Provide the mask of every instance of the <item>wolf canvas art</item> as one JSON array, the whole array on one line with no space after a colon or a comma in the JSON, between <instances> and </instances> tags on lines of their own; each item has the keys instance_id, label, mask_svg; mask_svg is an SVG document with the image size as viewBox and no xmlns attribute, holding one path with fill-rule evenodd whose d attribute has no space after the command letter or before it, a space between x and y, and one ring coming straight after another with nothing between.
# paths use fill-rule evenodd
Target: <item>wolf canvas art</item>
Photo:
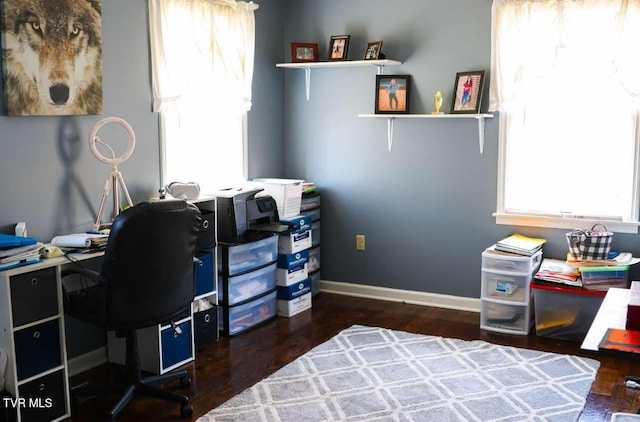
<instances>
[{"instance_id":1,"label":"wolf canvas art","mask_svg":"<svg viewBox=\"0 0 640 422\"><path fill-rule=\"evenodd\" d=\"M70 115L102 113L102 68L101 1L83 0L5 0L1 2L2 12L2 44L5 112L9 115Z\"/></svg>"}]
</instances>

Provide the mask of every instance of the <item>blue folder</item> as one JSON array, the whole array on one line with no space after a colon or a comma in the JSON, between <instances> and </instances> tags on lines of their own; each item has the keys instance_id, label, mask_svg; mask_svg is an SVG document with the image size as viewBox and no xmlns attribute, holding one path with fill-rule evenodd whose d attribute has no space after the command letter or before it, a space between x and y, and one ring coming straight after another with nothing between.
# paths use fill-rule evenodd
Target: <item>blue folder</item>
<instances>
[{"instance_id":1,"label":"blue folder","mask_svg":"<svg viewBox=\"0 0 640 422\"><path fill-rule=\"evenodd\" d=\"M37 239L32 237L23 237L7 234L0 233L0 249L4 249L35 244L37 243Z\"/></svg>"}]
</instances>

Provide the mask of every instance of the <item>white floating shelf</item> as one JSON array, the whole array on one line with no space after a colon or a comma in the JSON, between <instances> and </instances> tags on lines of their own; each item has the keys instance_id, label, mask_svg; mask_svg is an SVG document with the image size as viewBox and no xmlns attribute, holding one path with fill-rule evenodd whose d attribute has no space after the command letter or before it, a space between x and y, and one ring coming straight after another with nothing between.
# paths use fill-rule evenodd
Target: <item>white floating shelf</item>
<instances>
[{"instance_id":1,"label":"white floating shelf","mask_svg":"<svg viewBox=\"0 0 640 422\"><path fill-rule=\"evenodd\" d=\"M485 119L495 117L491 114L412 114L360 114L357 116L364 118L382 118L387 119L387 127L388 149L390 153L392 149L394 122L395 119L476 119L478 123L478 131L479 149L481 154L483 153L484 139L484 127Z\"/></svg>"},{"instance_id":2,"label":"white floating shelf","mask_svg":"<svg viewBox=\"0 0 640 422\"><path fill-rule=\"evenodd\" d=\"M384 74L384 67L387 65L400 65L402 62L386 59L382 59L380 60L363 60L341 61L319 62L307 62L285 63L280 63L276 64L276 67L300 69L305 69L305 78L306 98L309 102L310 94L310 86L311 68L328 68L351 67L368 67L373 66L377 67L377 74Z\"/></svg>"}]
</instances>

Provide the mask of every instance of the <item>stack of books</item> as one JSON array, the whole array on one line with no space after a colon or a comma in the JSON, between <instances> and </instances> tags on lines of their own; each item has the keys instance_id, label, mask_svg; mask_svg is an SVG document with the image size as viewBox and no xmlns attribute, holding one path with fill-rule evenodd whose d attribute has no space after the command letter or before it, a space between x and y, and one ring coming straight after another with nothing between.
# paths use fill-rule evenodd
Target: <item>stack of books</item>
<instances>
[{"instance_id":1,"label":"stack of books","mask_svg":"<svg viewBox=\"0 0 640 422\"><path fill-rule=\"evenodd\" d=\"M543 244L546 242L546 239L529 237L521 234L516 233L501 240L495 244L494 248L496 251L503 252L525 256L532 256L542 249Z\"/></svg>"},{"instance_id":2,"label":"stack of books","mask_svg":"<svg viewBox=\"0 0 640 422\"><path fill-rule=\"evenodd\" d=\"M31 237L26 237L4 234L0 234L0 270L4 270L19 266L25 265L37 262L41 259L40 251L44 245Z\"/></svg>"},{"instance_id":3,"label":"stack of books","mask_svg":"<svg viewBox=\"0 0 640 422\"><path fill-rule=\"evenodd\" d=\"M564 261L555 259L544 258L538 271L534 277L534 281L539 281L562 284L571 286L582 287L581 275L580 270Z\"/></svg>"}]
</instances>

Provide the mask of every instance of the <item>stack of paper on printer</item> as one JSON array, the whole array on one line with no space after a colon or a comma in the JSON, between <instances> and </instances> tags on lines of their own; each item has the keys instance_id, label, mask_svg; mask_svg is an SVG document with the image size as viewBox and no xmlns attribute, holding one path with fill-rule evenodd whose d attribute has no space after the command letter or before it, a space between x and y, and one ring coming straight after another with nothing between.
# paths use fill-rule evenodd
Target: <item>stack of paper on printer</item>
<instances>
[{"instance_id":1,"label":"stack of paper on printer","mask_svg":"<svg viewBox=\"0 0 640 422\"><path fill-rule=\"evenodd\" d=\"M41 257L40 252L43 246L43 243L37 242L36 243L20 246L9 248L4 248L0 249L0 270L4 270L18 266L34 263L39 261Z\"/></svg>"},{"instance_id":2,"label":"stack of paper on printer","mask_svg":"<svg viewBox=\"0 0 640 422\"><path fill-rule=\"evenodd\" d=\"M51 244L58 247L62 248L85 249L100 249L106 245L108 238L108 233L80 233L76 234L72 234L57 236L52 239Z\"/></svg>"}]
</instances>

